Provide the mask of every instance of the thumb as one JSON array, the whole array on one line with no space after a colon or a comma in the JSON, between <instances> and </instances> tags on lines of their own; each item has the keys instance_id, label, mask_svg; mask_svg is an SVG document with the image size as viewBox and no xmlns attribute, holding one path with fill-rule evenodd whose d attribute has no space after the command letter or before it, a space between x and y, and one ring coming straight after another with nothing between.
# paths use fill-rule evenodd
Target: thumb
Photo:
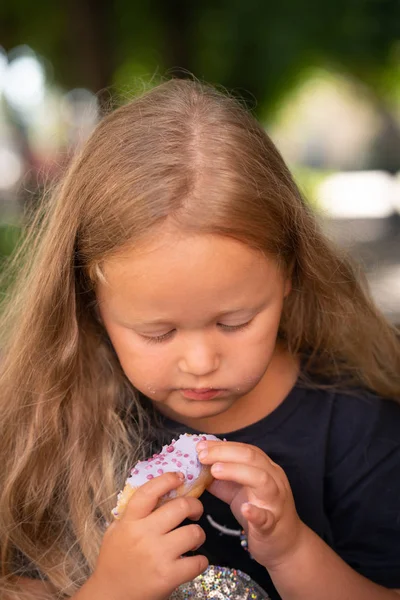
<instances>
[{"instance_id":1,"label":"thumb","mask_svg":"<svg viewBox=\"0 0 400 600\"><path fill-rule=\"evenodd\" d=\"M272 512L266 509L264 509L253 504L248 502L247 502L242 505L241 510L242 514L251 526L255 529L264 533L270 532L274 529L276 522L275 518Z\"/></svg>"}]
</instances>

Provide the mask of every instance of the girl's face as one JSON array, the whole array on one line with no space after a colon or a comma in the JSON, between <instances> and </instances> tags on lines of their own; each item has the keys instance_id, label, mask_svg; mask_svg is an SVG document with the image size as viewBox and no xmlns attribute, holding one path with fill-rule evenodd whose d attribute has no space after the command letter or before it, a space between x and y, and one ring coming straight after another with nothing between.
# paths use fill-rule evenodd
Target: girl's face
<instances>
[{"instance_id":1,"label":"girl's face","mask_svg":"<svg viewBox=\"0 0 400 600\"><path fill-rule=\"evenodd\" d=\"M253 404L259 390L265 393L263 385L267 370L275 354L277 334L284 298L289 293L290 285L273 259L268 259L238 241L215 235L192 235L165 231L155 239L106 262L103 269L106 281L99 283L97 292L100 314L126 376L135 387L152 400L161 413L193 427L210 428L223 414L228 420L238 406L251 397Z\"/></svg>"}]
</instances>

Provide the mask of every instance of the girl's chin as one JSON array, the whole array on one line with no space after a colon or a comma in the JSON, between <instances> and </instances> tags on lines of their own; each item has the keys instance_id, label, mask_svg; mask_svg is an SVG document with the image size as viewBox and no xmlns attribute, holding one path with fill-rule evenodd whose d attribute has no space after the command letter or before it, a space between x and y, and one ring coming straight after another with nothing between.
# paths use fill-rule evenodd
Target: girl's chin
<instances>
[{"instance_id":1,"label":"girl's chin","mask_svg":"<svg viewBox=\"0 0 400 600\"><path fill-rule=\"evenodd\" d=\"M233 399L224 397L219 399L217 398L213 400L192 400L184 398L179 402L174 402L169 405L160 403L157 407L161 413L170 418L175 420L188 419L198 419L214 417L223 413L231 407L234 401Z\"/></svg>"}]
</instances>

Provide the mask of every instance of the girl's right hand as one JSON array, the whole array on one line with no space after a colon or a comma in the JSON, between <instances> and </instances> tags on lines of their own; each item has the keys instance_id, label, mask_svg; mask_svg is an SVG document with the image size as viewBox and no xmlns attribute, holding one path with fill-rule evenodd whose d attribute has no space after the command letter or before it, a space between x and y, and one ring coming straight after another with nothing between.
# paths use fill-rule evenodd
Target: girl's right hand
<instances>
[{"instance_id":1,"label":"girl's right hand","mask_svg":"<svg viewBox=\"0 0 400 600\"><path fill-rule=\"evenodd\" d=\"M106 598L114 600L166 600L178 586L193 579L203 572L208 566L207 558L201 555L182 557L183 554L195 549L204 543L205 535L200 526L194 524L178 527L184 519L198 520L203 512L203 506L198 499L187 497L176 498L155 509L160 497L182 484L182 480L177 473L166 473L149 481L137 490L128 504L121 519L112 523L105 532L95 571L84 587L90 588L96 598Z\"/></svg>"}]
</instances>

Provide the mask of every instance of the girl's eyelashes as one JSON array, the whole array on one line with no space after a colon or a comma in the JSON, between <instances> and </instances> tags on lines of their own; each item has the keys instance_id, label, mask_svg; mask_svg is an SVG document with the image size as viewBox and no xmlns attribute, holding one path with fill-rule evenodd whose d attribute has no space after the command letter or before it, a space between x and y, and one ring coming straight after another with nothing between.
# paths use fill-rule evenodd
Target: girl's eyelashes
<instances>
[{"instance_id":1,"label":"girl's eyelashes","mask_svg":"<svg viewBox=\"0 0 400 600\"><path fill-rule=\"evenodd\" d=\"M160 343L169 339L170 339L176 330L177 329L173 329L166 333L158 336L148 336L141 334L141 337L148 343ZM250 325L251 320L242 324L236 325L227 325L220 323L217 324L223 331L228 332L232 332L244 329Z\"/></svg>"},{"instance_id":2,"label":"girl's eyelashes","mask_svg":"<svg viewBox=\"0 0 400 600\"><path fill-rule=\"evenodd\" d=\"M152 337L141 334L141 336L145 341L147 343L159 343L165 341L170 338L175 331L175 329L164 334L157 336Z\"/></svg>"},{"instance_id":3,"label":"girl's eyelashes","mask_svg":"<svg viewBox=\"0 0 400 600\"><path fill-rule=\"evenodd\" d=\"M242 324L236 325L226 325L219 323L218 326L225 331L233 331L240 330L244 329L249 326L252 320L250 320Z\"/></svg>"}]
</instances>

